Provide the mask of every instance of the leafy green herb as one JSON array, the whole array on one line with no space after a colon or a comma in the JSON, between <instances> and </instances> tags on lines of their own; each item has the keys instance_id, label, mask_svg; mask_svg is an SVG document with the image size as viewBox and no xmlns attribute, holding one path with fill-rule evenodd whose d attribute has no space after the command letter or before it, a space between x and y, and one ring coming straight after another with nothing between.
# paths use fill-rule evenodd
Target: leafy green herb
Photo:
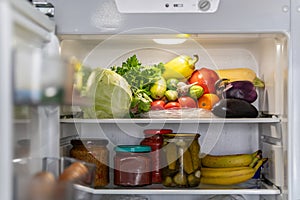
<instances>
[{"instance_id":1,"label":"leafy green herb","mask_svg":"<svg viewBox=\"0 0 300 200\"><path fill-rule=\"evenodd\" d=\"M153 84L158 80L159 80L162 74L165 69L163 63L160 63L156 65L150 66L143 66L139 61L135 55L134 55L130 57L126 60L127 61L122 63L122 66L115 66L111 67L111 70L114 71L120 75L125 78L131 87L133 98L131 105L131 112L135 114L143 112L146 112L150 110L151 106L152 99L150 97L150 89Z\"/></svg>"}]
</instances>

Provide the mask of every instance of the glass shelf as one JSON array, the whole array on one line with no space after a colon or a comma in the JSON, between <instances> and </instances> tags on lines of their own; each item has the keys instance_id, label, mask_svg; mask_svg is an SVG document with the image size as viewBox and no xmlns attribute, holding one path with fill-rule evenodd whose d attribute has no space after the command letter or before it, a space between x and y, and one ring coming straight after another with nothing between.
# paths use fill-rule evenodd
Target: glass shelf
<instances>
[{"instance_id":1,"label":"glass shelf","mask_svg":"<svg viewBox=\"0 0 300 200\"><path fill-rule=\"evenodd\" d=\"M277 117L268 117L266 118L199 118L193 119L187 118L177 119L173 118L165 119L156 119L150 118L138 119L132 118L134 119L81 119L77 118L67 119L61 119L60 122L63 123L80 123L87 124L92 123L90 124L101 123L103 124L108 123L106 124L115 123L132 123L134 124L155 123L159 124L164 123L196 123L277 123L281 122L281 119Z\"/></svg>"},{"instance_id":2,"label":"glass shelf","mask_svg":"<svg viewBox=\"0 0 300 200\"><path fill-rule=\"evenodd\" d=\"M200 185L195 188L168 188L163 186L159 184L154 184L149 186L141 187L122 187L110 186L107 188L95 189L79 185L75 185L75 189L96 195L105 194L141 194L154 195L158 194L163 195L200 195L223 194L231 194L254 195L276 195L281 194L280 189L275 186L267 184L258 180L259 183L253 183L257 180L250 180L245 183L233 186L218 186Z\"/></svg>"}]
</instances>

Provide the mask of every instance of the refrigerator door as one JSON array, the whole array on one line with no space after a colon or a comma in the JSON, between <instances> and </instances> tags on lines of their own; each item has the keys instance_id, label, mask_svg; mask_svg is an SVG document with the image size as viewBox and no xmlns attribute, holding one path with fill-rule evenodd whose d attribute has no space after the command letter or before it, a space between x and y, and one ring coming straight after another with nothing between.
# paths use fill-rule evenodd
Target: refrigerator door
<instances>
[{"instance_id":1,"label":"refrigerator door","mask_svg":"<svg viewBox=\"0 0 300 200\"><path fill-rule=\"evenodd\" d=\"M54 156L59 154L59 128L58 117L59 115L57 106L36 106L30 113L32 118L24 120L16 120L14 114L15 108L13 95L16 81L14 75L16 66L20 69L28 69L31 63L37 62L36 52L39 52L46 57L55 56L59 55L59 43L57 38L54 33L55 29L55 23L37 10L27 1L13 0L0 0L0 24L1 28L0 37L0 95L0 107L1 111L0 116L1 138L0 142L1 154L0 174L1 178L0 183L1 187L0 191L2 199L9 200L14 199L13 176L13 172L12 161L14 157L16 144L22 137L30 136L35 142L30 142L37 144L29 148L35 148L33 152L40 155L50 155ZM34 137L33 132L40 136L40 140ZM36 117L40 121L30 121ZM39 125L35 132L34 129L35 125ZM27 129L17 127L31 127ZM42 143L47 144L47 146L41 146ZM31 68L31 73L36 73ZM41 131L42 129L47 131L47 133ZM16 58L19 59L17 65ZM40 118L43 114L44 118ZM45 138L51 135L49 138Z\"/></svg>"}]
</instances>

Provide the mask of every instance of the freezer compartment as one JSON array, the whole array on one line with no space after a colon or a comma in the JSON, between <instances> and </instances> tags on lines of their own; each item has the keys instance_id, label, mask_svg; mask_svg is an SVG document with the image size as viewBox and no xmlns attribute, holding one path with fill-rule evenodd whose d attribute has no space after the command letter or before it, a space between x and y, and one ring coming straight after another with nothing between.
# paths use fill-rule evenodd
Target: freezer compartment
<instances>
[{"instance_id":1,"label":"freezer compartment","mask_svg":"<svg viewBox=\"0 0 300 200\"><path fill-rule=\"evenodd\" d=\"M144 65L150 65L167 62L179 55L198 55L199 59L196 65L196 70L205 67L215 70L220 69L228 69L244 67L253 70L259 78L263 80L265 84L265 88L257 88L258 98L253 104L260 112L272 115L286 115L287 92L288 44L288 35L281 33L226 34L183 34L168 30L168 34L142 34L138 32L153 32L158 30L149 28L145 28L140 30L129 31L118 35L60 35L61 43L61 52L63 56L74 56L81 61L83 65L93 69L98 67L109 68L120 65L133 55L136 55L139 61Z\"/></svg>"}]
</instances>

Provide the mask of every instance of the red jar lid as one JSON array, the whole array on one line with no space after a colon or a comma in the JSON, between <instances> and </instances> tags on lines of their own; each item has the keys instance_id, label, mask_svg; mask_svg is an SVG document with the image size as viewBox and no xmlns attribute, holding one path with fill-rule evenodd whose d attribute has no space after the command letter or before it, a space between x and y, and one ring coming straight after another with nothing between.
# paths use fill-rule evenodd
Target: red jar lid
<instances>
[{"instance_id":1,"label":"red jar lid","mask_svg":"<svg viewBox=\"0 0 300 200\"><path fill-rule=\"evenodd\" d=\"M146 129L145 131L144 129L144 134L153 134L151 135L158 134L169 134L173 133L173 130L169 129Z\"/></svg>"}]
</instances>

